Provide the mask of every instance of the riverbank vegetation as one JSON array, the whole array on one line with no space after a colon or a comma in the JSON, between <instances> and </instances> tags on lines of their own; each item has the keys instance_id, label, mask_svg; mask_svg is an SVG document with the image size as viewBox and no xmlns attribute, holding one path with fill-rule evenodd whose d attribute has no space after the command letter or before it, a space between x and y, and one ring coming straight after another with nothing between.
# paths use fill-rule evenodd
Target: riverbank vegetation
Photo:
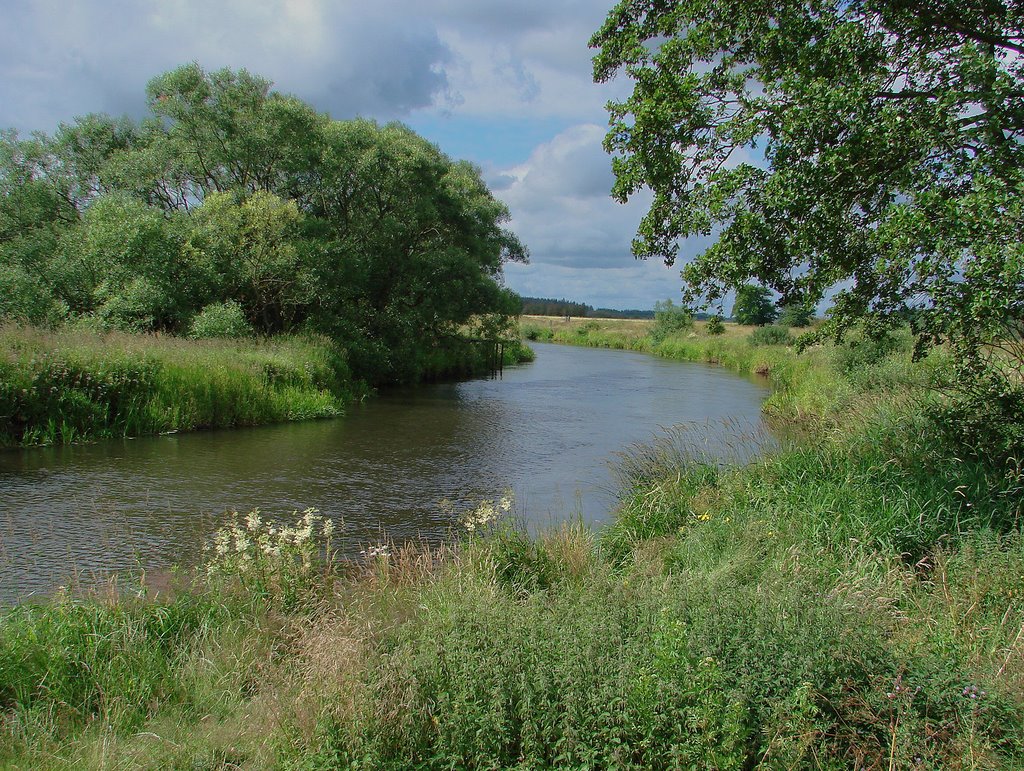
<instances>
[{"instance_id":1,"label":"riverbank vegetation","mask_svg":"<svg viewBox=\"0 0 1024 771\"><path fill-rule=\"evenodd\" d=\"M475 511L453 513L454 541L442 548L380 543L356 563L323 562L334 529L309 511L284 532L254 515L231 522L212 543L205 567L174 593L158 597L62 598L46 606L13 608L0 621L0 690L6 763L35 766L316 768L813 767L1010 768L1024 758L1024 555L1020 472L970 451L936 427L943 398L926 388L950 363L941 350L913 364L910 335L889 345L820 346L798 356L792 346L755 346L741 329L707 336L699 328L662 340L660 354L691 358L700 349L739 369L767 362L776 389L770 405L780 422L805 428L787 447L741 466L723 466L700 455L701 438L680 429L627 450L619 462L622 504L613 524L596 532L573 522L531 538L516 523L511 500L484 501Z\"/></svg>"},{"instance_id":2,"label":"riverbank vegetation","mask_svg":"<svg viewBox=\"0 0 1024 771\"><path fill-rule=\"evenodd\" d=\"M338 381L338 376L375 386L486 371L496 342L509 338L508 357L524 352L507 334L519 299L501 283L504 262L526 260L526 249L506 226L509 210L492 196L474 165L452 159L405 126L361 120L335 121L244 70L206 72L193 63L153 79L146 90L150 115L140 122L92 114L26 140L4 131L0 145L0 323L75 330L53 344L71 339L101 371L107 342L84 343L84 331L204 338L246 338L252 345L221 349L241 359L227 369L260 369L245 350L269 350L262 339L303 335L318 342L269 344L269 348L317 350L308 361L291 358L285 367L317 369L325 355L344 366L327 377L336 386L314 406L303 403L254 406L262 375L257 372L232 400L221 381L198 385L202 371L227 371L193 366L186 380L214 395L225 412L218 418L199 413L169 421L163 412L190 412L188 387L180 405L132 403L125 414L91 420L87 431L77 412L117 412L118 407L91 398L82 388L40 401L35 386L61 389L65 384L39 372L20 371L21 352L0 348L0 374L6 402L0 405L0 433L24 441L68 439L124 431L184 429L200 425L229 425L285 415L330 414L359 386ZM141 340L154 344L150 362L170 379L169 346L152 337L126 344L140 356ZM126 364L116 342L108 365L133 383L156 377ZM41 334L27 332L37 355L60 361L63 351L40 349ZM186 359L202 359L211 346L172 346ZM68 407L74 414L36 412L47 407ZM6 331L2 342L16 344L17 332ZM321 350L328 340L337 349L328 355Z\"/></svg>"},{"instance_id":3,"label":"riverbank vegetation","mask_svg":"<svg viewBox=\"0 0 1024 771\"><path fill-rule=\"evenodd\" d=\"M340 415L347 403L359 395L343 354L325 338L279 336L266 339L219 339L196 341L179 338L69 330L51 331L9 326L0 328L0 393L0 443L26 445L64 443L110 437L135 436L173 431L229 427Z\"/></svg>"}]
</instances>

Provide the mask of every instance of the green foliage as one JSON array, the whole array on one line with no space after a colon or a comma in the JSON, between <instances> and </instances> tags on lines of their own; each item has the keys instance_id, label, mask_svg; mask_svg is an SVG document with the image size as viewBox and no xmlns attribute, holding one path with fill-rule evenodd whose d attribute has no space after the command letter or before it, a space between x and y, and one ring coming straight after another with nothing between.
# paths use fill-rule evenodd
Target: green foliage
<instances>
[{"instance_id":1,"label":"green foliage","mask_svg":"<svg viewBox=\"0 0 1024 771\"><path fill-rule=\"evenodd\" d=\"M611 104L607 143L616 177L613 194L623 201L645 188L654 194L634 245L637 256L661 256L671 265L686 237L718 233L714 244L682 269L688 301L711 302L753 280L795 303L816 303L834 289L832 311L817 337L840 333L866 319L875 331L910 319L923 346L947 338L965 364L992 344L1017 336L1024 316L1024 267L1021 232L1024 180L1024 103L1017 98L1024 85L1024 69L1019 62L1021 17L1015 3L920 5L900 2L788 2L767 8L752 2L710 4L701 0L668 3L622 0L593 38L595 78L606 82L622 71L635 82L631 96ZM752 153L766 162L737 162Z\"/></svg>"},{"instance_id":2,"label":"green foliage","mask_svg":"<svg viewBox=\"0 0 1024 771\"><path fill-rule=\"evenodd\" d=\"M46 333L12 327L0 327L0 441L6 444L43 444L80 441L91 438L128 436L207 427L224 427L338 415L355 390L346 359L324 340L284 338L262 343L190 342L112 334L101 338L90 332Z\"/></svg>"},{"instance_id":3,"label":"green foliage","mask_svg":"<svg viewBox=\"0 0 1024 771\"><path fill-rule=\"evenodd\" d=\"M526 249L507 228L509 209L490 194L477 167L451 159L405 126L361 120L334 122L297 99L272 91L268 82L243 70L206 72L193 63L153 79L146 90L151 117L140 124L93 115L24 142L9 132L0 137L0 271L17 289L0 301L0 317L48 323L66 316L120 331L187 333L190 321L210 305L241 306L249 326L266 335L310 329L339 341L359 376L375 384L418 379L425 359L476 319L500 318L505 325L518 311L518 298L500 281L504 261L527 259Z\"/></svg>"},{"instance_id":4,"label":"green foliage","mask_svg":"<svg viewBox=\"0 0 1024 771\"><path fill-rule=\"evenodd\" d=\"M521 335L527 340L544 342L552 340L555 332L549 328L526 323L521 326Z\"/></svg>"},{"instance_id":5,"label":"green foliage","mask_svg":"<svg viewBox=\"0 0 1024 771\"><path fill-rule=\"evenodd\" d=\"M747 284L737 288L735 301L732 313L733 319L739 324L760 326L772 323L778 315L778 311L771 299L769 291L763 287Z\"/></svg>"},{"instance_id":6,"label":"green foliage","mask_svg":"<svg viewBox=\"0 0 1024 771\"><path fill-rule=\"evenodd\" d=\"M381 127L366 120L332 124L325 137L330 164L324 167L320 192L309 201L310 213L331 228L336 239L329 244L320 285L338 288L322 298L317 325L347 343L355 369L373 382L414 379L415 348L451 337L471 317L493 312L510 318L518 313L518 297L497 282L505 260L526 260L526 252L515 236L503 227L509 216L507 208L492 197L480 178L479 170L469 164L452 162L435 147L397 123Z\"/></svg>"},{"instance_id":7,"label":"green foliage","mask_svg":"<svg viewBox=\"0 0 1024 771\"><path fill-rule=\"evenodd\" d=\"M193 318L189 326L189 336L196 339L221 337L234 338L248 337L256 333L246 318L243 309L236 301L229 301L222 303L211 303Z\"/></svg>"},{"instance_id":8,"label":"green foliage","mask_svg":"<svg viewBox=\"0 0 1024 771\"><path fill-rule=\"evenodd\" d=\"M724 324L721 316L717 314L710 317L706 323L705 330L709 335L719 335L725 332Z\"/></svg>"},{"instance_id":9,"label":"green foliage","mask_svg":"<svg viewBox=\"0 0 1024 771\"><path fill-rule=\"evenodd\" d=\"M68 301L78 313L93 312L106 328L139 332L178 329L189 310L187 289L196 279L186 264L179 260L182 237L181 223L175 218L168 218L158 209L123 194L118 193L99 198L89 207L78 226L67 231L62 240L62 251L67 254L64 272L77 283L69 292Z\"/></svg>"},{"instance_id":10,"label":"green foliage","mask_svg":"<svg viewBox=\"0 0 1024 771\"><path fill-rule=\"evenodd\" d=\"M674 305L671 299L656 301L654 308L654 316L655 322L649 334L654 343L660 342L670 335L675 335L692 329L693 325L692 314L684 307Z\"/></svg>"},{"instance_id":11,"label":"green foliage","mask_svg":"<svg viewBox=\"0 0 1024 771\"><path fill-rule=\"evenodd\" d=\"M965 376L956 368L944 380L943 387L949 391L949 398L932 406L931 413L935 428L954 451L967 455L977 461L993 464L1000 468L1013 495L1024 495L1024 383L1007 379L1006 375L989 367L980 368Z\"/></svg>"},{"instance_id":12,"label":"green foliage","mask_svg":"<svg viewBox=\"0 0 1024 771\"><path fill-rule=\"evenodd\" d=\"M815 307L809 302L791 302L780 305L779 311L778 322L780 325L788 327L806 327L810 325L814 317Z\"/></svg>"},{"instance_id":13,"label":"green foliage","mask_svg":"<svg viewBox=\"0 0 1024 771\"><path fill-rule=\"evenodd\" d=\"M0 297L0 322L9 321L49 326L58 323L66 317L68 310L67 306L56 299L39 278L28 273L16 265L0 265L0 286L5 287Z\"/></svg>"},{"instance_id":14,"label":"green foliage","mask_svg":"<svg viewBox=\"0 0 1024 771\"><path fill-rule=\"evenodd\" d=\"M760 326L751 332L749 339L750 343L755 346L772 345L790 345L795 341L787 327L776 325Z\"/></svg>"}]
</instances>

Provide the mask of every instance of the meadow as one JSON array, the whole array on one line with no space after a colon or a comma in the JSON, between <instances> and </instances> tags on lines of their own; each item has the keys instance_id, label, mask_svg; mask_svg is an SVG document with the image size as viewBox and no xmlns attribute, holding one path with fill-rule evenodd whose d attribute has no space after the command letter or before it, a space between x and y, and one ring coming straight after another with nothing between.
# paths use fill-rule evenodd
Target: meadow
<instances>
[{"instance_id":1,"label":"meadow","mask_svg":"<svg viewBox=\"0 0 1024 771\"><path fill-rule=\"evenodd\" d=\"M449 547L381 543L353 563L330 559L336 527L313 512L298 513L293 527L272 529L255 514L225 523L202 568L168 592L57 598L50 604L9 609L0 620L0 764L18 768L846 768L995 769L1024 767L1024 553L1020 473L957 445L935 425L947 397L929 387L949 364L942 350L912 363L909 336L797 351L789 344L754 344L747 329L710 336L700 327L653 342L637 323L550 320L545 327L577 344L612 344L685 360L709 361L771 379L775 389L765 407L789 440L781 449L743 465L725 466L703 457L683 431L625 449L619 463L621 504L615 522L598 532L570 522L533 539L517 523L514 500L484 501L461 515Z\"/></svg>"}]
</instances>

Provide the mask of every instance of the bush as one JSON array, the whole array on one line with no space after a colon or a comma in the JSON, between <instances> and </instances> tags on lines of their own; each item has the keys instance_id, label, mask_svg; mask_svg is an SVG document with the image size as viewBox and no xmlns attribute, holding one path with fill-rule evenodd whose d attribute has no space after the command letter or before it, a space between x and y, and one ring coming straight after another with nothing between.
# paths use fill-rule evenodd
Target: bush
<instances>
[{"instance_id":1,"label":"bush","mask_svg":"<svg viewBox=\"0 0 1024 771\"><path fill-rule=\"evenodd\" d=\"M692 314L684 307L674 305L671 299L655 302L655 322L650 334L651 340L657 344L671 335L686 331L692 328L693 324Z\"/></svg>"},{"instance_id":2,"label":"bush","mask_svg":"<svg viewBox=\"0 0 1024 771\"><path fill-rule=\"evenodd\" d=\"M795 302L780 306L780 312L778 323L783 326L790 327L808 327L813 319L815 309L813 304L805 302Z\"/></svg>"},{"instance_id":3,"label":"bush","mask_svg":"<svg viewBox=\"0 0 1024 771\"><path fill-rule=\"evenodd\" d=\"M787 328L780 326L773 325L758 328L753 331L749 338L750 343L755 346L774 345L790 345L794 342L793 338Z\"/></svg>"},{"instance_id":4,"label":"bush","mask_svg":"<svg viewBox=\"0 0 1024 771\"><path fill-rule=\"evenodd\" d=\"M1024 492L1024 385L1012 380L994 367L984 366L971 373L954 372L954 381L942 384L949 393L949 398L929 408L934 430L958 453L963 453L1005 474L1007 483L1019 494Z\"/></svg>"},{"instance_id":5,"label":"bush","mask_svg":"<svg viewBox=\"0 0 1024 771\"><path fill-rule=\"evenodd\" d=\"M237 302L229 300L223 303L212 303L204 307L202 311L193 318L189 331L189 335L194 338L212 338L221 337L236 338L254 335L254 330L245 317L243 310Z\"/></svg>"},{"instance_id":6,"label":"bush","mask_svg":"<svg viewBox=\"0 0 1024 771\"><path fill-rule=\"evenodd\" d=\"M725 332L724 324L721 316L716 314L708 319L705 330L710 335L719 335Z\"/></svg>"},{"instance_id":7,"label":"bush","mask_svg":"<svg viewBox=\"0 0 1024 771\"><path fill-rule=\"evenodd\" d=\"M522 334L525 339L532 341L549 341L554 337L554 333L551 329L531 324L527 324L522 326Z\"/></svg>"},{"instance_id":8,"label":"bush","mask_svg":"<svg viewBox=\"0 0 1024 771\"><path fill-rule=\"evenodd\" d=\"M844 375L854 374L866 367L877 365L888 356L900 350L908 347L908 339L901 339L896 333L886 333L882 334L857 336L849 338L841 345L837 345L834 350L834 360L836 368Z\"/></svg>"},{"instance_id":9,"label":"bush","mask_svg":"<svg viewBox=\"0 0 1024 771\"><path fill-rule=\"evenodd\" d=\"M101 319L104 329L130 332L148 332L176 326L178 322L174 298L163 288L147 277L137 277L129 280L126 284L111 292L97 310L97 316Z\"/></svg>"}]
</instances>

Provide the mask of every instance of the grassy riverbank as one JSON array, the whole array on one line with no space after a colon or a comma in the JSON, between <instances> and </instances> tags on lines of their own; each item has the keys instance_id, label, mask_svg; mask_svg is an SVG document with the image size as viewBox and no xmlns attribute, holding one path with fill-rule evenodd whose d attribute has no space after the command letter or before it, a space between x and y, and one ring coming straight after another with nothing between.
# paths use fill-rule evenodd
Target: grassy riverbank
<instances>
[{"instance_id":1,"label":"grassy riverbank","mask_svg":"<svg viewBox=\"0 0 1024 771\"><path fill-rule=\"evenodd\" d=\"M337 416L343 412L346 404L369 390L351 373L344 350L321 336L281 336L263 339L191 340L179 337L61 330L53 331L10 325L0 327L0 445L57 444L104 438L251 425ZM451 344L421 352L416 370L421 379L468 376L489 371L491 348L454 340ZM523 345L506 346L506 364L526 360L533 354Z\"/></svg>"},{"instance_id":2,"label":"grassy riverbank","mask_svg":"<svg viewBox=\"0 0 1024 771\"><path fill-rule=\"evenodd\" d=\"M367 768L1019 768L1024 762L1024 546L1019 478L952 443L933 424L936 397L922 387L945 363L940 355L912 366L898 340L889 346L821 347L799 357L787 346L754 346L737 330L712 340L699 330L659 344L660 355L718 361L745 372L765 371L777 386L771 407L780 421L797 420L807 429L795 445L747 466L725 469L702 458L683 434L626 452L621 465L623 503L615 524L597 533L571 524L532 540L521 533L499 500L462 515L460 546L438 550L392 546L356 565L320 565L316 543L330 547L323 523L306 517L285 538L254 519L225 532L196 581L171 597L112 601L64 599L46 607L18 607L0 619L0 762L16 767Z\"/></svg>"},{"instance_id":3,"label":"grassy riverbank","mask_svg":"<svg viewBox=\"0 0 1024 771\"><path fill-rule=\"evenodd\" d=\"M0 442L8 444L46 444L204 428L247 425L339 415L357 392L344 357L324 339L287 337L258 341L196 341L164 336L41 330L9 326L0 328Z\"/></svg>"}]
</instances>

